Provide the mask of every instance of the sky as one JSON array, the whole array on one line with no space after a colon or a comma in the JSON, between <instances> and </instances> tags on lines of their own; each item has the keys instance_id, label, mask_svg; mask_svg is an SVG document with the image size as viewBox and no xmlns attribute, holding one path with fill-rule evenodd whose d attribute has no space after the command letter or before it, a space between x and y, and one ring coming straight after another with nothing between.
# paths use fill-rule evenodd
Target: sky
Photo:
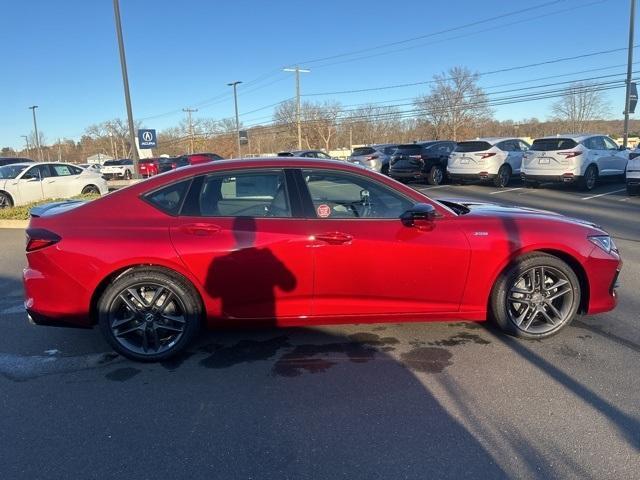
<instances>
[{"instance_id":1,"label":"sky","mask_svg":"<svg viewBox=\"0 0 640 480\"><path fill-rule=\"evenodd\" d=\"M341 102L347 108L370 102L409 103L413 97L428 93L428 84L361 92L313 95L429 81L435 75L459 64L481 74L479 82L493 98L518 95L529 91L505 92L513 89L608 75L597 82L625 79L630 0L454 0L442 1L408 0L324 0L320 2L300 0L235 0L227 3L217 0L120 0L134 118L148 128L166 129L184 120L184 107L198 108L193 117L220 119L233 116L232 89L225 84L239 79L238 99L241 122L245 125L269 123L274 104L295 95L294 74L283 72L281 68L298 64L312 71L301 75L301 90L305 100ZM23 148L23 136L33 131L30 105L37 105L38 125L48 144L63 138L79 139L88 125L126 116L112 0L0 0L3 21L0 30L0 147ZM493 107L497 119L548 118L552 100L541 100ZM605 91L612 117L622 116L625 89ZM618 48L615 52L491 74L487 72Z\"/></svg>"}]
</instances>

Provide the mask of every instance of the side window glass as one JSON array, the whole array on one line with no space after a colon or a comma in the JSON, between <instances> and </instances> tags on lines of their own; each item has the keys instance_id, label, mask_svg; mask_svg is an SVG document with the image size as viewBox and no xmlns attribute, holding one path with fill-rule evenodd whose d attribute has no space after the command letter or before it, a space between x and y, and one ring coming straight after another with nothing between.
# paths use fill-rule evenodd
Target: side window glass
<instances>
[{"instance_id":1,"label":"side window glass","mask_svg":"<svg viewBox=\"0 0 640 480\"><path fill-rule=\"evenodd\" d=\"M48 165L39 165L38 168L40 173L40 177L43 178L48 178L54 176L53 172L51 170L50 165L46 164Z\"/></svg>"},{"instance_id":2,"label":"side window glass","mask_svg":"<svg viewBox=\"0 0 640 480\"><path fill-rule=\"evenodd\" d=\"M41 176L38 165L35 167L30 168L23 174L22 179L25 179L24 180L36 178L37 179L41 178Z\"/></svg>"},{"instance_id":3,"label":"side window glass","mask_svg":"<svg viewBox=\"0 0 640 480\"><path fill-rule=\"evenodd\" d=\"M292 217L286 187L284 172L280 171L238 173L211 175L207 177L203 183L199 201L201 215L213 217L233 217L240 216L263 217Z\"/></svg>"},{"instance_id":4,"label":"side window glass","mask_svg":"<svg viewBox=\"0 0 640 480\"><path fill-rule=\"evenodd\" d=\"M605 145L605 148L609 150L618 150L618 147L616 143L608 137L602 137L603 140Z\"/></svg>"},{"instance_id":5,"label":"side window glass","mask_svg":"<svg viewBox=\"0 0 640 480\"><path fill-rule=\"evenodd\" d=\"M497 144L496 147L503 151L512 151L508 142L504 141Z\"/></svg>"},{"instance_id":6,"label":"side window glass","mask_svg":"<svg viewBox=\"0 0 640 480\"><path fill-rule=\"evenodd\" d=\"M414 203L385 186L376 182L360 176L321 170L303 170L303 175L314 206L317 218L347 219L370 218L384 219L389 218L397 218L414 204Z\"/></svg>"},{"instance_id":7,"label":"side window glass","mask_svg":"<svg viewBox=\"0 0 640 480\"><path fill-rule=\"evenodd\" d=\"M62 176L69 176L73 175L73 172L70 166L66 165L55 164L50 166L53 170L54 175L59 177Z\"/></svg>"},{"instance_id":8,"label":"side window glass","mask_svg":"<svg viewBox=\"0 0 640 480\"><path fill-rule=\"evenodd\" d=\"M518 143L520 147L520 150L524 151L528 151L530 148L530 146L526 143L522 141L519 140Z\"/></svg>"},{"instance_id":9,"label":"side window glass","mask_svg":"<svg viewBox=\"0 0 640 480\"><path fill-rule=\"evenodd\" d=\"M146 200L159 209L171 215L177 215L179 211L191 180L189 179L165 187L159 190L153 191L145 196Z\"/></svg>"}]
</instances>

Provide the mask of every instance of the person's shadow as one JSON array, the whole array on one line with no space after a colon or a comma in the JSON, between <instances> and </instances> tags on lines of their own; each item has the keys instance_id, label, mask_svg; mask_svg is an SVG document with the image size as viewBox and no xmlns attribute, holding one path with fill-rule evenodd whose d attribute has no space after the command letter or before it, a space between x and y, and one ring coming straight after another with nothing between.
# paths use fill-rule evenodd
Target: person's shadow
<instances>
[{"instance_id":1,"label":"person's shadow","mask_svg":"<svg viewBox=\"0 0 640 480\"><path fill-rule=\"evenodd\" d=\"M226 255L217 258L211 263L207 276L205 287L210 297L221 298L221 316L225 319L257 319L263 325L267 324L275 326L278 313L276 306L276 288L289 292L295 288L297 283L295 276L268 248L259 248L255 247L256 231L256 223L254 217L238 217L233 221L234 250Z\"/></svg>"}]
</instances>

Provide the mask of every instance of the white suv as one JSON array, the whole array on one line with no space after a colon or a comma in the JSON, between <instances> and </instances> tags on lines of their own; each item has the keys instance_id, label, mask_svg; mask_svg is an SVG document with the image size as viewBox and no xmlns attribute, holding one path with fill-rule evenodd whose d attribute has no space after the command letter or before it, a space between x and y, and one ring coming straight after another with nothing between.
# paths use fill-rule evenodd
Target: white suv
<instances>
[{"instance_id":1,"label":"white suv","mask_svg":"<svg viewBox=\"0 0 640 480\"><path fill-rule=\"evenodd\" d=\"M636 149L629 153L629 159L626 172L626 183L627 191L628 195L636 195L640 194L640 148L637 147Z\"/></svg>"},{"instance_id":2,"label":"white suv","mask_svg":"<svg viewBox=\"0 0 640 480\"><path fill-rule=\"evenodd\" d=\"M534 140L530 151L526 153L524 158L522 178L526 185L535 186L541 182L552 182L577 183L583 190L592 190L597 183L598 178L620 176L624 175L628 159L628 151L621 149L610 137L594 134L581 134L546 137Z\"/></svg>"},{"instance_id":3,"label":"white suv","mask_svg":"<svg viewBox=\"0 0 640 480\"><path fill-rule=\"evenodd\" d=\"M105 178L110 179L131 179L133 176L133 161L130 159L122 159L118 160L109 160L104 163L101 172Z\"/></svg>"},{"instance_id":4,"label":"white suv","mask_svg":"<svg viewBox=\"0 0 640 480\"><path fill-rule=\"evenodd\" d=\"M448 176L452 181L479 180L491 180L496 187L503 187L507 186L512 176L520 174L523 155L529 148L529 144L518 138L481 138L471 141L459 142L450 157L447 168Z\"/></svg>"}]
</instances>

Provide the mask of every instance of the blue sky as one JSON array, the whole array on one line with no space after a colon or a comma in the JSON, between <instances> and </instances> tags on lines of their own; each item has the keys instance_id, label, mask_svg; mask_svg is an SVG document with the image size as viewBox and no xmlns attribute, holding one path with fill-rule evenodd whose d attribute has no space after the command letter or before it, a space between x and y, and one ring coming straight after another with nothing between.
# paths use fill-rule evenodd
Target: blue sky
<instances>
[{"instance_id":1,"label":"blue sky","mask_svg":"<svg viewBox=\"0 0 640 480\"><path fill-rule=\"evenodd\" d=\"M272 108L260 109L294 95L294 76L280 71L282 67L299 62L313 71L302 76L302 94L370 88L430 80L433 75L458 64L482 72L627 46L629 0L564 0L515 15L394 46L321 61L311 61L450 29L477 21L550 2L543 0L518 1L476 0L425 1L415 0L358 0L290 1L120 0L134 114L146 127L161 129L175 125L183 118L182 107L199 107L196 117L221 118L233 116L233 103L228 81L243 80L238 92L241 118L244 124L268 123ZM38 124L50 144L60 137L77 139L89 124L126 116L111 0L78 1L4 0L0 47L3 71L0 77L0 146L22 147L22 135L33 129L28 105L38 104ZM626 50L587 58L484 76L480 80L490 93L527 86L616 73L623 79ZM369 92L309 97L315 100L337 100L347 106L369 102L407 103L407 99L428 91L426 85ZM496 118L548 117L550 100L495 107ZM623 89L606 92L614 115L623 110ZM566 77L504 87L498 85L569 73ZM589 73L575 72L603 68Z\"/></svg>"}]
</instances>

